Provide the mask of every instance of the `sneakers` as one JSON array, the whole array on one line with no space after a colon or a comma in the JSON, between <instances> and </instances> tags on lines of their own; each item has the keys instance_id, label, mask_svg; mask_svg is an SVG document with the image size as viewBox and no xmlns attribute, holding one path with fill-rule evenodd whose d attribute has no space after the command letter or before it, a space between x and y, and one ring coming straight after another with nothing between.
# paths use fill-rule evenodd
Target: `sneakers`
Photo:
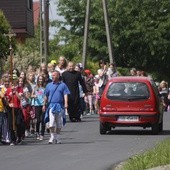
<instances>
[{"instance_id":1,"label":"sneakers","mask_svg":"<svg viewBox=\"0 0 170 170\"><path fill-rule=\"evenodd\" d=\"M8 139L6 139L6 143L8 143L9 145L10 141L9 139Z\"/></svg>"},{"instance_id":2,"label":"sneakers","mask_svg":"<svg viewBox=\"0 0 170 170\"><path fill-rule=\"evenodd\" d=\"M40 136L37 136L36 139L39 140L40 140Z\"/></svg>"},{"instance_id":3,"label":"sneakers","mask_svg":"<svg viewBox=\"0 0 170 170\"><path fill-rule=\"evenodd\" d=\"M61 144L60 135L61 134L56 134L56 144Z\"/></svg>"},{"instance_id":4,"label":"sneakers","mask_svg":"<svg viewBox=\"0 0 170 170\"><path fill-rule=\"evenodd\" d=\"M35 130L33 128L30 132L30 136L34 136L35 134Z\"/></svg>"},{"instance_id":5,"label":"sneakers","mask_svg":"<svg viewBox=\"0 0 170 170\"><path fill-rule=\"evenodd\" d=\"M58 138L55 142L57 143L55 144L61 144L61 140L59 139Z\"/></svg>"},{"instance_id":6,"label":"sneakers","mask_svg":"<svg viewBox=\"0 0 170 170\"><path fill-rule=\"evenodd\" d=\"M25 130L25 137L31 136L30 135L30 134L28 130Z\"/></svg>"},{"instance_id":7,"label":"sneakers","mask_svg":"<svg viewBox=\"0 0 170 170\"><path fill-rule=\"evenodd\" d=\"M50 138L48 142L49 144L53 144L53 143L57 144L61 144L61 140L59 139L55 139L51 137Z\"/></svg>"},{"instance_id":8,"label":"sneakers","mask_svg":"<svg viewBox=\"0 0 170 170\"><path fill-rule=\"evenodd\" d=\"M10 146L14 146L15 144L15 142L11 142L10 145Z\"/></svg>"},{"instance_id":9,"label":"sneakers","mask_svg":"<svg viewBox=\"0 0 170 170\"><path fill-rule=\"evenodd\" d=\"M22 140L21 139L17 139L16 143L18 144L22 144Z\"/></svg>"},{"instance_id":10,"label":"sneakers","mask_svg":"<svg viewBox=\"0 0 170 170\"><path fill-rule=\"evenodd\" d=\"M48 142L49 144L53 144L54 140L53 136L52 138L51 136Z\"/></svg>"},{"instance_id":11,"label":"sneakers","mask_svg":"<svg viewBox=\"0 0 170 170\"><path fill-rule=\"evenodd\" d=\"M45 138L41 135L39 137L40 142L41 141Z\"/></svg>"},{"instance_id":12,"label":"sneakers","mask_svg":"<svg viewBox=\"0 0 170 170\"><path fill-rule=\"evenodd\" d=\"M43 136L38 134L37 135L36 139L42 141L43 140Z\"/></svg>"}]
</instances>

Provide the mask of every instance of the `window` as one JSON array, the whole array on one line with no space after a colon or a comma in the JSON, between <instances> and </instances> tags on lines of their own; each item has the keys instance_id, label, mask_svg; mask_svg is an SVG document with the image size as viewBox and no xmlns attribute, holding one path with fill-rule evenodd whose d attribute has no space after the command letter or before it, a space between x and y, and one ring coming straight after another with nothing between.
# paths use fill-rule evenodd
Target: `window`
<instances>
[{"instance_id":1,"label":"window","mask_svg":"<svg viewBox=\"0 0 170 170\"><path fill-rule=\"evenodd\" d=\"M143 100L148 99L150 95L149 92L149 90L146 84L145 83L135 82L120 82L118 83L112 83L109 88L107 94L107 98L111 99L112 100L122 100L126 101Z\"/></svg>"}]
</instances>

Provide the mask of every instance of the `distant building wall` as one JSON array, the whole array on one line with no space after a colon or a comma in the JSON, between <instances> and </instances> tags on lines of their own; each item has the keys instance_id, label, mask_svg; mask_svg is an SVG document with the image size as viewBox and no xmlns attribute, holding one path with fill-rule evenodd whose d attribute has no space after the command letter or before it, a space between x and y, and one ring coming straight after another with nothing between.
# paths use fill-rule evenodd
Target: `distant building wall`
<instances>
[{"instance_id":1,"label":"distant building wall","mask_svg":"<svg viewBox=\"0 0 170 170\"><path fill-rule=\"evenodd\" d=\"M25 39L27 37L32 37L34 34L34 30L33 13L33 1L31 0L0 0L0 7L11 26L13 31L17 34L17 38Z\"/></svg>"}]
</instances>

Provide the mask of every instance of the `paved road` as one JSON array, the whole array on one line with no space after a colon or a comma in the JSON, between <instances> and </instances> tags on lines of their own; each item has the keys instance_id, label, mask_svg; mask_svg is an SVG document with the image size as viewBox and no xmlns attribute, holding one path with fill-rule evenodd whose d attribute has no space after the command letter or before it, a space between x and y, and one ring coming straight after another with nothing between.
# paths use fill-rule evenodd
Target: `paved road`
<instances>
[{"instance_id":1,"label":"paved road","mask_svg":"<svg viewBox=\"0 0 170 170\"><path fill-rule=\"evenodd\" d=\"M67 170L104 170L108 169L112 165L124 160L133 155L137 153L142 152L147 149L153 147L157 143L162 140L170 136L170 113L165 113L164 120L164 127L165 131L161 134L157 136L151 135L149 130L144 130L140 128L125 128L117 128L114 132L107 135L100 135L98 128L98 116L89 116L83 118L83 122L79 123L67 123L62 132L62 144L57 144L51 145L47 144L48 136L46 136L46 140L42 142L37 141L31 137L26 139L25 143L23 145L13 146L8 146L0 145L0 170Z\"/></svg>"}]
</instances>

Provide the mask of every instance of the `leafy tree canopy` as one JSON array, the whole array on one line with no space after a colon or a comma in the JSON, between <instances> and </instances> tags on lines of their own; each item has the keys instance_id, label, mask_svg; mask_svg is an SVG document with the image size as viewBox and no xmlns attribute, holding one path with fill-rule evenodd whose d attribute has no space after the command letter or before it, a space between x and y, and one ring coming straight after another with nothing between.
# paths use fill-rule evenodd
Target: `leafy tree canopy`
<instances>
[{"instance_id":1,"label":"leafy tree canopy","mask_svg":"<svg viewBox=\"0 0 170 170\"><path fill-rule=\"evenodd\" d=\"M134 67L151 72L159 72L167 75L170 74L170 66L168 62L169 57L170 41L170 0L127 0L129 1L121 0L108 0L109 19L112 38L114 53L117 65L124 67ZM69 58L80 55L82 52L83 36L85 15L86 5L86 1L82 0L77 1L67 0L59 0L57 6L57 11L59 15L64 16L65 20L51 23L59 28L59 32L57 36L59 40L65 42ZM108 54L106 36L104 21L103 17L102 0L93 0L91 3L90 23L88 45L88 56L93 60L97 60L100 58L106 58L108 61ZM59 51L64 52L65 45Z\"/></svg>"},{"instance_id":2,"label":"leafy tree canopy","mask_svg":"<svg viewBox=\"0 0 170 170\"><path fill-rule=\"evenodd\" d=\"M9 56L9 42L8 37L5 37L4 34L7 34L9 30L10 26L2 11L0 9L0 24L1 22L0 27L0 57L3 58L1 57L6 58L7 56L8 54Z\"/></svg>"},{"instance_id":3,"label":"leafy tree canopy","mask_svg":"<svg viewBox=\"0 0 170 170\"><path fill-rule=\"evenodd\" d=\"M35 28L35 33L34 37L31 38L27 38L24 44L17 44L17 47L14 58L14 67L18 68L20 70L24 70L24 71L29 67L27 66L31 65L35 67L37 67L39 66L41 61L40 52L40 47L39 36L40 38L39 32L40 34L39 26L37 26L36 30Z\"/></svg>"}]
</instances>

